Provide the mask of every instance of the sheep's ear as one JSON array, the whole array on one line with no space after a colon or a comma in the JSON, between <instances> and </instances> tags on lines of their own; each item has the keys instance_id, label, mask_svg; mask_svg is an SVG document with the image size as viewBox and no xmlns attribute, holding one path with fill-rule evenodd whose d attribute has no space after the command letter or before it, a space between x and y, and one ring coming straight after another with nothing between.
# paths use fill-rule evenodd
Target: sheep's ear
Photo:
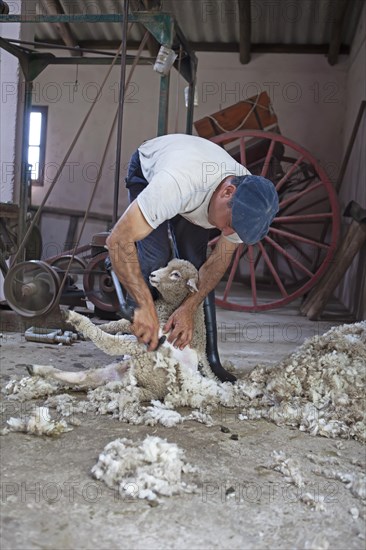
<instances>
[{"instance_id":1,"label":"sheep's ear","mask_svg":"<svg viewBox=\"0 0 366 550\"><path fill-rule=\"evenodd\" d=\"M187 287L188 287L190 292L192 293L194 292L198 292L197 284L196 283L196 279L195 279L192 278L187 281Z\"/></svg>"}]
</instances>

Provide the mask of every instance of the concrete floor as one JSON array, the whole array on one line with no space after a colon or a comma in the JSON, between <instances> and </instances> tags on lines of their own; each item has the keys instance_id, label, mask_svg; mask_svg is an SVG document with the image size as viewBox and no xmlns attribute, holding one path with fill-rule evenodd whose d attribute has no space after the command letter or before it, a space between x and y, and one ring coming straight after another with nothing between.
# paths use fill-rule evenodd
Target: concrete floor
<instances>
[{"instance_id":1,"label":"concrete floor","mask_svg":"<svg viewBox=\"0 0 366 550\"><path fill-rule=\"evenodd\" d=\"M54 550L93 549L246 549L365 549L365 510L360 500L353 496L344 483L315 475L313 457L339 457L341 471L349 471L365 462L365 448L356 441L340 441L311 436L294 429L278 427L266 421L238 421L238 410L220 409L214 414L215 426L209 427L190 421L173 428L126 425L109 417L85 415L80 426L56 439L12 433L1 438L2 490L1 549L50 549ZM159 505L153 507L146 501L122 500L110 489L90 477L90 470L104 446L118 436L142 441L148 433L162 437L186 450L186 460L200 469L191 479L200 487L196 494L159 499ZM336 324L341 324L342 311L334 306L327 321L313 322L299 315L299 302L294 302L285 308L254 314L218 310L219 341L221 357L234 363L240 376L258 363L274 364L292 351L308 337L323 333ZM108 363L110 359L88 342L79 341L70 347L26 342L21 334L2 332L1 373L2 385L15 375L26 375L25 364L33 363L53 364L61 368L78 370ZM273 450L284 450L287 456L297 460L307 488L317 498L324 497L324 511L315 510L301 501L302 491L287 482L282 474L266 468ZM3 401L2 423L11 416L22 416L31 404ZM237 441L219 429L222 424L239 436Z\"/></svg>"}]
</instances>

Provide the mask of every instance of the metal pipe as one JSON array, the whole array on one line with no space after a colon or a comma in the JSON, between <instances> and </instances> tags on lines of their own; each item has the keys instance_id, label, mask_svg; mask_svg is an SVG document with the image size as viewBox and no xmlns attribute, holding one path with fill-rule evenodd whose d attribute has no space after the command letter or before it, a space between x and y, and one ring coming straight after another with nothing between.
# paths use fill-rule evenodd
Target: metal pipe
<instances>
[{"instance_id":1,"label":"metal pipe","mask_svg":"<svg viewBox=\"0 0 366 550\"><path fill-rule=\"evenodd\" d=\"M190 59L192 78L191 82L189 84L188 101L186 121L186 134L192 134L193 125L194 107L194 100L196 84L197 64L198 62L196 57Z\"/></svg>"},{"instance_id":2,"label":"metal pipe","mask_svg":"<svg viewBox=\"0 0 366 550\"><path fill-rule=\"evenodd\" d=\"M168 122L169 100L170 76L170 72L166 75L162 75L160 78L160 89L159 102L158 125L158 136L165 135L168 129Z\"/></svg>"},{"instance_id":3,"label":"metal pipe","mask_svg":"<svg viewBox=\"0 0 366 550\"><path fill-rule=\"evenodd\" d=\"M23 116L22 139L21 168L20 188L19 197L19 207L18 226L17 243L19 248L24 238L26 227L26 220L28 204L28 195L29 175L28 162L29 140L30 120L30 116L32 105L32 91L33 85L32 81L25 80L24 105ZM18 259L21 261L25 259L25 246Z\"/></svg>"},{"instance_id":4,"label":"metal pipe","mask_svg":"<svg viewBox=\"0 0 366 550\"><path fill-rule=\"evenodd\" d=\"M123 10L122 31L122 40L120 82L118 116L117 138L116 149L116 164L115 171L114 194L113 215L112 219L113 225L117 222L118 216L119 183L120 175L121 154L122 144L123 116L125 91L126 58L127 46L128 11L129 7L129 0L124 0Z\"/></svg>"},{"instance_id":5,"label":"metal pipe","mask_svg":"<svg viewBox=\"0 0 366 550\"><path fill-rule=\"evenodd\" d=\"M39 41L33 42L35 41L27 41L15 39L11 39L7 38L6 40L11 43L18 44L32 45L40 49L54 49L76 51L82 53L92 53L114 57L116 52L111 52L102 50L85 48L79 47L72 47L64 45L60 45L47 42ZM34 53L34 50L28 50L32 53ZM130 56L133 58L136 56Z\"/></svg>"},{"instance_id":6,"label":"metal pipe","mask_svg":"<svg viewBox=\"0 0 366 550\"><path fill-rule=\"evenodd\" d=\"M187 113L186 118L186 134L192 135L193 119L194 102L195 86L195 82L192 82L189 84L188 97Z\"/></svg>"}]
</instances>

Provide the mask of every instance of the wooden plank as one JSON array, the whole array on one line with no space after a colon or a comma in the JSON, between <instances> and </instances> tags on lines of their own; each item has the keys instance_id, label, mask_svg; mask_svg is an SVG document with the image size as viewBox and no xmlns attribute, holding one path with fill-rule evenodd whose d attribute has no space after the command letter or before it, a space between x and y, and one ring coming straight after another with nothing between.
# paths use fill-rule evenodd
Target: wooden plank
<instances>
[{"instance_id":1,"label":"wooden plank","mask_svg":"<svg viewBox=\"0 0 366 550\"><path fill-rule=\"evenodd\" d=\"M204 118L198 121L194 122L194 125L199 136L204 137L208 139L217 135L216 127L211 119L207 117Z\"/></svg>"},{"instance_id":2,"label":"wooden plank","mask_svg":"<svg viewBox=\"0 0 366 550\"><path fill-rule=\"evenodd\" d=\"M266 91L259 93L259 97L254 96L230 106L220 111L194 122L195 128L199 136L209 139L215 135L219 135L225 131L230 131L248 129L264 129L277 124L277 117L274 113L271 107L271 101ZM257 104L254 112L253 106L256 102Z\"/></svg>"},{"instance_id":3,"label":"wooden plank","mask_svg":"<svg viewBox=\"0 0 366 550\"><path fill-rule=\"evenodd\" d=\"M306 314L309 319L314 320L318 320L322 312L333 292L338 285L351 264L354 258L366 241L366 223L362 223L352 220L346 235L337 252L332 262L332 265L320 282L312 291L300 311Z\"/></svg>"},{"instance_id":4,"label":"wooden plank","mask_svg":"<svg viewBox=\"0 0 366 550\"><path fill-rule=\"evenodd\" d=\"M5 218L18 219L19 211L19 207L17 204L9 203L0 203L0 216Z\"/></svg>"}]
</instances>

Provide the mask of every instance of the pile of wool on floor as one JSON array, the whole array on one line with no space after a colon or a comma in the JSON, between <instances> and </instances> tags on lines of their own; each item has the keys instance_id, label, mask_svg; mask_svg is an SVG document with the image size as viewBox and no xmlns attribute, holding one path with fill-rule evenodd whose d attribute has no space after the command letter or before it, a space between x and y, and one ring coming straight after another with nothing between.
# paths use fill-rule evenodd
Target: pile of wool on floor
<instances>
[{"instance_id":1,"label":"pile of wool on floor","mask_svg":"<svg viewBox=\"0 0 366 550\"><path fill-rule=\"evenodd\" d=\"M278 424L294 426L313 435L350 438L366 441L366 413L364 405L366 374L366 321L333 328L321 336L316 336L306 341L292 354L271 368L259 365L234 385L217 382L189 369L171 364L163 358L158 359L156 368L166 368L168 375L167 393L164 400L154 401L147 405L140 402L138 384L130 370L122 382L111 382L88 392L86 400L81 401L67 395L50 396L45 405L57 408L61 414L69 415L91 411L98 414L111 414L120 420L136 424L162 424L169 427L185 420L193 419L212 425L211 413L220 406L241 408L241 420L265 418ZM40 396L45 381L36 377L8 384L4 391L14 399L29 399L30 390L26 380L30 381L36 397ZM179 407L189 407L195 410L186 416L175 410ZM43 394L48 396L57 392L54 386Z\"/></svg>"},{"instance_id":2,"label":"pile of wool on floor","mask_svg":"<svg viewBox=\"0 0 366 550\"><path fill-rule=\"evenodd\" d=\"M152 500L156 500L158 496L170 496L183 493L191 493L196 492L197 486L193 484L188 484L183 480L183 476L197 472L196 468L185 462L184 457L184 451L174 443L169 443L164 439L152 436L147 436L142 443L123 438L109 442L100 455L97 463L92 469L91 473L96 479L104 481L107 486L118 491L122 498L134 498Z\"/></svg>"},{"instance_id":3,"label":"pile of wool on floor","mask_svg":"<svg viewBox=\"0 0 366 550\"><path fill-rule=\"evenodd\" d=\"M322 435L328 437L351 437L362 441L366 441L366 411L364 405L365 401L366 371L366 321L332 328L322 336L316 336L307 340L296 351L273 368L269 369L257 366L243 383L248 388L243 390L252 398L239 418L244 419L266 418L280 425L292 425L313 435Z\"/></svg>"},{"instance_id":4,"label":"pile of wool on floor","mask_svg":"<svg viewBox=\"0 0 366 550\"><path fill-rule=\"evenodd\" d=\"M56 436L73 429L63 420L57 421L52 419L48 407L42 406L44 407L35 407L28 416L24 416L20 418L11 417L7 422L9 431L17 432L23 432L35 435L39 435Z\"/></svg>"}]
</instances>

